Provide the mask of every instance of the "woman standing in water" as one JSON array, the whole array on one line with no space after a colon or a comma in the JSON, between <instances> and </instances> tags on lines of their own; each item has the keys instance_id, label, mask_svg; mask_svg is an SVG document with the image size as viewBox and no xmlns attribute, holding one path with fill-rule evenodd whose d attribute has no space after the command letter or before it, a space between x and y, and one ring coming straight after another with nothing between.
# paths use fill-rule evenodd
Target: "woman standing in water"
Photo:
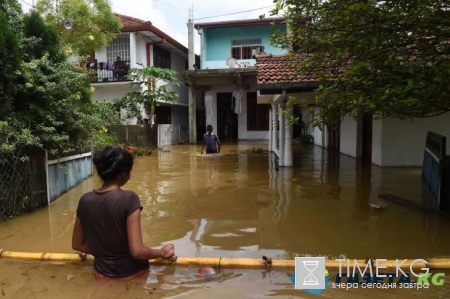
<instances>
[{"instance_id":1,"label":"woman standing in water","mask_svg":"<svg viewBox=\"0 0 450 299\"><path fill-rule=\"evenodd\" d=\"M138 195L131 191L122 190L121 187L129 181L133 163L133 156L124 149L108 147L94 155L93 160L99 175L103 181L102 187L98 190L84 194L80 199L73 233L72 244L73 249L86 253L94 255L94 266L96 277L101 278L107 277L118 278L137 276L148 271L149 267L148 259L157 258L171 258L174 254L174 244L168 244L159 249L151 249L143 244L141 231L140 214L142 207Z\"/></svg>"}]
</instances>

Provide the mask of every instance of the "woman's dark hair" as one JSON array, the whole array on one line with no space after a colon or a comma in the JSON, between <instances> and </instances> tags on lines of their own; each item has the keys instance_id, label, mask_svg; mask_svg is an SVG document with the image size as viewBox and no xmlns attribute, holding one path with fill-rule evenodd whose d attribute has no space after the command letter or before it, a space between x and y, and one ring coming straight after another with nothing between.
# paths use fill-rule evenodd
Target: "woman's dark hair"
<instances>
[{"instance_id":1,"label":"woman's dark hair","mask_svg":"<svg viewBox=\"0 0 450 299\"><path fill-rule=\"evenodd\" d=\"M213 129L212 125L207 125L207 129L206 127L207 131L213 131Z\"/></svg>"},{"instance_id":2,"label":"woman's dark hair","mask_svg":"<svg viewBox=\"0 0 450 299\"><path fill-rule=\"evenodd\" d=\"M124 149L117 147L106 147L103 151L99 151L94 154L93 161L94 165L96 166L97 172L103 181L106 181L114 179L121 173L125 172L127 174L131 172L133 164L133 156L129 152Z\"/></svg>"}]
</instances>

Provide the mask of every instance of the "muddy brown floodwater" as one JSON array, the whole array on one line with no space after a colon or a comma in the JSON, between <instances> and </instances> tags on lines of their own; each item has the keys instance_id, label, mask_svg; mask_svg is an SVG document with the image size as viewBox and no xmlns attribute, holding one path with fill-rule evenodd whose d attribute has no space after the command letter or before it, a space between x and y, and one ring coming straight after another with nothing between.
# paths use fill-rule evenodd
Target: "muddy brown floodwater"
<instances>
[{"instance_id":1,"label":"muddy brown floodwater","mask_svg":"<svg viewBox=\"0 0 450 299\"><path fill-rule=\"evenodd\" d=\"M177 256L214 257L243 257L260 258L264 255L276 259L292 259L296 256L325 256L331 259L340 257L402 259L450 256L450 222L392 204L380 209L372 208L369 203L377 203L379 194L389 193L417 202L421 200L420 168L383 168L363 165L353 158L332 155L318 147L296 147L295 168L279 168L268 153L252 153L253 148L266 148L265 143L241 142L237 144L224 144L220 156L199 156L200 146L179 145L170 147L170 151L156 152L150 157L137 157L130 182L123 187L138 193L144 207L142 214L143 241L149 246L157 247L169 242L174 242ZM318 296L294 289L290 280L293 270L235 269L221 269L214 277L206 279L198 275L198 267L153 266L147 280L103 282L96 281L90 272L92 264L75 263L22 262L0 259L0 298L151 298L174 297L209 298L251 298L268 296L291 298L450 298L450 280L447 276L448 283L420 290L404 289L387 290L375 289L342 290L329 288ZM47 208L0 223L0 248L12 251L51 252L71 252L71 237L78 200L82 194L99 187L100 181L96 177L86 180L59 198Z\"/></svg>"}]
</instances>

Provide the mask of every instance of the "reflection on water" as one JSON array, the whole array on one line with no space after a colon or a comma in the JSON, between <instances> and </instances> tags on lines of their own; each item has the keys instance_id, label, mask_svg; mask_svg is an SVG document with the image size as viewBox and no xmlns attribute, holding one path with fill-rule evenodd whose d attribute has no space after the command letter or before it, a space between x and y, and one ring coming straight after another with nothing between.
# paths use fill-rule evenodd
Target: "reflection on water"
<instances>
[{"instance_id":1,"label":"reflection on water","mask_svg":"<svg viewBox=\"0 0 450 299\"><path fill-rule=\"evenodd\" d=\"M450 222L438 219L392 204L382 209L374 209L369 203L378 203L378 194L389 193L415 201L421 201L420 168L381 168L371 165L365 165L350 157L334 154L316 147L298 148L295 157L295 168L278 168L272 154L265 153L257 154L250 151L256 144L242 142L236 145L224 145L220 156L198 156L200 146L181 145L172 147L170 152L160 152L148 157L137 157L130 182L123 188L135 191L140 197L144 208L142 212L142 226L144 242L150 246L159 246L168 242L174 242L177 256L195 256L206 257L215 256L260 258L264 255L274 258L292 258L299 255L324 255L330 258L345 256L352 258L422 258L450 255ZM65 194L47 208L0 224L0 247L15 251L28 251L71 252L71 235L79 196L100 186L97 177L85 181ZM166 271L160 275L165 281L156 283L170 289L175 284L182 284L183 293L190 292L188 288L199 288L199 281L182 271L191 273L192 269L176 270L181 280ZM251 275L236 276L239 272L230 272L229 276L224 273L216 279L229 279L236 283ZM274 292L282 294L287 287L281 281Z\"/></svg>"}]
</instances>

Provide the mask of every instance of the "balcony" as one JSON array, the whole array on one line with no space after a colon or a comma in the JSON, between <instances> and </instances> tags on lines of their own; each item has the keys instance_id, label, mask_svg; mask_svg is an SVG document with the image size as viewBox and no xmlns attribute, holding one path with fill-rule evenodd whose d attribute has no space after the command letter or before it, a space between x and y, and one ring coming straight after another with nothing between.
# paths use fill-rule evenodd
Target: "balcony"
<instances>
[{"instance_id":1,"label":"balcony","mask_svg":"<svg viewBox=\"0 0 450 299\"><path fill-rule=\"evenodd\" d=\"M202 65L202 69L226 69L230 68L227 64L227 60L222 60L218 61L203 61ZM235 68L250 68L256 66L256 60L254 59L243 59L241 60L237 60L237 64L236 64Z\"/></svg>"},{"instance_id":2,"label":"balcony","mask_svg":"<svg viewBox=\"0 0 450 299\"><path fill-rule=\"evenodd\" d=\"M130 70L130 61L123 61L119 59L113 62L97 62L97 59L94 63L90 63L86 66L88 70L90 82L94 84L97 83L127 82L132 80L127 79L127 76Z\"/></svg>"}]
</instances>

